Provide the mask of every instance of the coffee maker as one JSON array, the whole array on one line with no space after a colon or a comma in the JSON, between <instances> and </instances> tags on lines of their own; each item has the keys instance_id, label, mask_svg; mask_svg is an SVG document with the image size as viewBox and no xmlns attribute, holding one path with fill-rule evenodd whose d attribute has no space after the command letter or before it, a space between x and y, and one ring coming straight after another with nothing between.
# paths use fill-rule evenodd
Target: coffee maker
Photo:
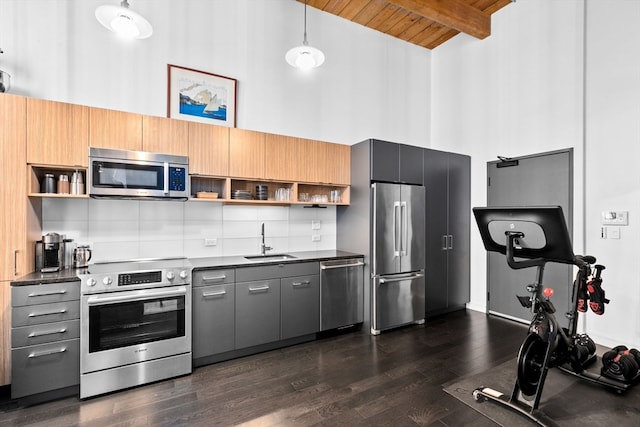
<instances>
[{"instance_id":1,"label":"coffee maker","mask_svg":"<svg viewBox=\"0 0 640 427\"><path fill-rule=\"evenodd\" d=\"M35 259L35 270L43 273L59 271L65 267L65 240L63 235L51 232L42 236L42 240L36 242L35 250L36 254Z\"/></svg>"}]
</instances>

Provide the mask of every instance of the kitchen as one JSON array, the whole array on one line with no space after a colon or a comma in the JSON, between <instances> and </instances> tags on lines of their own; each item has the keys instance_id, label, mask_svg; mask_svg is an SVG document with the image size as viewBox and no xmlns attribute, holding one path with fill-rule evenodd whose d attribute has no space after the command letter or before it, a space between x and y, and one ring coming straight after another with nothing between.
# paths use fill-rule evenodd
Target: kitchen
<instances>
[{"instance_id":1,"label":"kitchen","mask_svg":"<svg viewBox=\"0 0 640 427\"><path fill-rule=\"evenodd\" d=\"M284 1L272 6L242 2L213 2L201 16L188 7L168 6L156 20L168 22L171 15L202 19L180 34L159 33L143 43L124 45L107 36L91 16L99 2L79 2L70 7L47 2L38 5L38 13L17 2L2 2L0 15L13 18L2 22L0 38L4 51L0 64L7 69L12 61L29 62L27 77L10 68L18 94L157 116L165 116L166 90L166 63L176 63L239 78L238 127L350 144L372 136L392 141L411 143L472 155L472 205L484 204L483 176L485 163L500 154L516 155L568 146L583 147L582 95L588 91L588 119L595 115L599 120L589 120L585 136L589 154L581 151L575 175L582 176L581 164L610 173L616 186L616 193L589 173L582 186L589 189L584 219L576 218L577 230L585 226L590 232L576 242L595 253L606 253L611 291L618 294L618 304L628 305L626 312L637 313L637 294L624 298L615 284L634 282L627 254L633 253L633 233L617 240L598 240L592 236L598 214L612 205L626 206L637 190L631 186L636 180L621 176L623 170L636 171L617 162L631 162L637 146L628 136L637 85L636 77L624 74L617 80L616 93L632 107L615 113L618 119L627 120L613 132L609 121L600 118L615 118L597 102L607 96L609 86L602 83L607 73L598 63L620 62L619 74L636 61L607 50L608 58L598 61L604 54L597 44L588 44L590 78L582 89L582 57L584 2L538 2L516 2L494 15L492 36L481 42L463 35L432 53L309 10L310 43L334 47L331 58L312 76L297 74L282 61L283 52L300 41L301 6ZM636 5L617 2L610 12L593 2L589 2L587 34L603 23L597 16L615 16L607 24L616 27L600 42L621 43L633 51L634 45L633 25L617 24L634 16ZM235 35L234 40L222 39L206 56L184 52L184 46L210 28L210 17L231 16L235 18L216 22L216 29ZM485 303L483 275L485 256L477 237L472 236L472 308L482 311ZM590 326L606 341L638 342L637 332L612 327L620 318L590 319ZM622 158L602 148L600 134L612 135L630 155ZM250 239L252 252L257 250L259 218L255 217L252 237L232 236ZM555 73L533 74L540 64L551 66L555 60L561 61ZM10 37L32 26L49 30L45 36L32 29L27 37ZM74 36L52 28L51 16L61 28L76 28ZM492 114L494 102L501 108L499 116L512 118L496 122ZM471 72L479 68L493 78L487 83ZM343 49L345 39L357 44L361 49ZM555 105L551 112L532 108L540 105ZM265 31L278 43L265 43ZM382 105L398 105L398 109L378 108ZM557 17L549 22L540 17L548 15ZM528 88L521 98L512 95ZM268 98L273 108L262 108ZM611 329L622 336L609 337ZM632 224L627 232L638 233ZM309 84L318 78L322 84ZM190 60L191 56L208 59ZM275 113L286 109L287 115Z\"/></svg>"}]
</instances>

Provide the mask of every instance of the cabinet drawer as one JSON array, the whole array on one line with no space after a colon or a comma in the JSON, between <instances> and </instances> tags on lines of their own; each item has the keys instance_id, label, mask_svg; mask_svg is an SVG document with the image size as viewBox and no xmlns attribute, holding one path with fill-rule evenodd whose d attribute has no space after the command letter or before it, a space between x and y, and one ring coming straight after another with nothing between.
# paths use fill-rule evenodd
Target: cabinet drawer
<instances>
[{"instance_id":1,"label":"cabinet drawer","mask_svg":"<svg viewBox=\"0 0 640 427\"><path fill-rule=\"evenodd\" d=\"M72 386L79 384L80 373L79 352L79 339L73 339L59 342L26 347L12 350L12 374L11 397L16 398Z\"/></svg>"},{"instance_id":2,"label":"cabinet drawer","mask_svg":"<svg viewBox=\"0 0 640 427\"><path fill-rule=\"evenodd\" d=\"M69 321L43 324L28 326L13 328L11 332L11 336L12 348L22 347L32 345L42 344L50 342L79 338L80 324L79 320L71 320Z\"/></svg>"},{"instance_id":3,"label":"cabinet drawer","mask_svg":"<svg viewBox=\"0 0 640 427\"><path fill-rule=\"evenodd\" d=\"M80 281L74 281L72 282L67 282L21 286L15 286L11 288L11 305L14 307L65 301L79 300L80 294Z\"/></svg>"},{"instance_id":4,"label":"cabinet drawer","mask_svg":"<svg viewBox=\"0 0 640 427\"><path fill-rule=\"evenodd\" d=\"M193 273L193 281L192 286L194 287L234 283L235 279L235 269L212 269L210 270L198 270Z\"/></svg>"},{"instance_id":5,"label":"cabinet drawer","mask_svg":"<svg viewBox=\"0 0 640 427\"><path fill-rule=\"evenodd\" d=\"M193 358L195 359L233 350L235 346L235 296L233 284L200 287L193 290Z\"/></svg>"},{"instance_id":6,"label":"cabinet drawer","mask_svg":"<svg viewBox=\"0 0 640 427\"><path fill-rule=\"evenodd\" d=\"M296 263L272 265L249 267L244 267L236 269L236 281L241 282L272 279L275 278L290 277L308 275L319 274L319 262L308 262L306 263Z\"/></svg>"},{"instance_id":7,"label":"cabinet drawer","mask_svg":"<svg viewBox=\"0 0 640 427\"><path fill-rule=\"evenodd\" d=\"M77 319L79 319L80 301L69 301L65 302L18 307L13 307L11 312L12 320L12 327L24 326Z\"/></svg>"}]
</instances>

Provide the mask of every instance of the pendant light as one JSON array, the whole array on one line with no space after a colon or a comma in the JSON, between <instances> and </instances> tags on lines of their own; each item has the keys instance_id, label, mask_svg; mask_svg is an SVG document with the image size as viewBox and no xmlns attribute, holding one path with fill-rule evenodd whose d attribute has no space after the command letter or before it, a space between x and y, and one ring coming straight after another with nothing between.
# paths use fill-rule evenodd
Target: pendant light
<instances>
[{"instance_id":1,"label":"pendant light","mask_svg":"<svg viewBox=\"0 0 640 427\"><path fill-rule=\"evenodd\" d=\"M129 4L127 0L122 0L120 6L110 5L101 5L95 11L95 15L98 21L106 28L124 37L129 38L144 39L150 37L153 31L151 24L143 16L128 8Z\"/></svg>"},{"instance_id":2,"label":"pendant light","mask_svg":"<svg viewBox=\"0 0 640 427\"><path fill-rule=\"evenodd\" d=\"M321 66L325 59L324 53L320 50L311 46L309 46L307 38L306 22L307 0L305 0L304 13L304 33L303 44L293 48L288 51L285 56L287 63L294 67L305 70Z\"/></svg>"}]
</instances>

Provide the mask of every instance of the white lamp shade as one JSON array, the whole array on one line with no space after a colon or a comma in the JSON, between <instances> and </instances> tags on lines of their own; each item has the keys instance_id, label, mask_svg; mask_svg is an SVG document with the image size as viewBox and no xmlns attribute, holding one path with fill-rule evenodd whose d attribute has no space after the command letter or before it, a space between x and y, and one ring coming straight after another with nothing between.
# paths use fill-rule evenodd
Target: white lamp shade
<instances>
[{"instance_id":1,"label":"white lamp shade","mask_svg":"<svg viewBox=\"0 0 640 427\"><path fill-rule=\"evenodd\" d=\"M307 70L322 65L325 59L323 52L316 48L306 45L302 45L293 48L288 51L285 56L286 61L292 66L303 70Z\"/></svg>"},{"instance_id":2,"label":"white lamp shade","mask_svg":"<svg viewBox=\"0 0 640 427\"><path fill-rule=\"evenodd\" d=\"M151 24L142 16L126 7L111 5L103 5L96 8L95 15L98 21L107 29L125 37L132 38L142 39L150 37L153 31Z\"/></svg>"}]
</instances>

